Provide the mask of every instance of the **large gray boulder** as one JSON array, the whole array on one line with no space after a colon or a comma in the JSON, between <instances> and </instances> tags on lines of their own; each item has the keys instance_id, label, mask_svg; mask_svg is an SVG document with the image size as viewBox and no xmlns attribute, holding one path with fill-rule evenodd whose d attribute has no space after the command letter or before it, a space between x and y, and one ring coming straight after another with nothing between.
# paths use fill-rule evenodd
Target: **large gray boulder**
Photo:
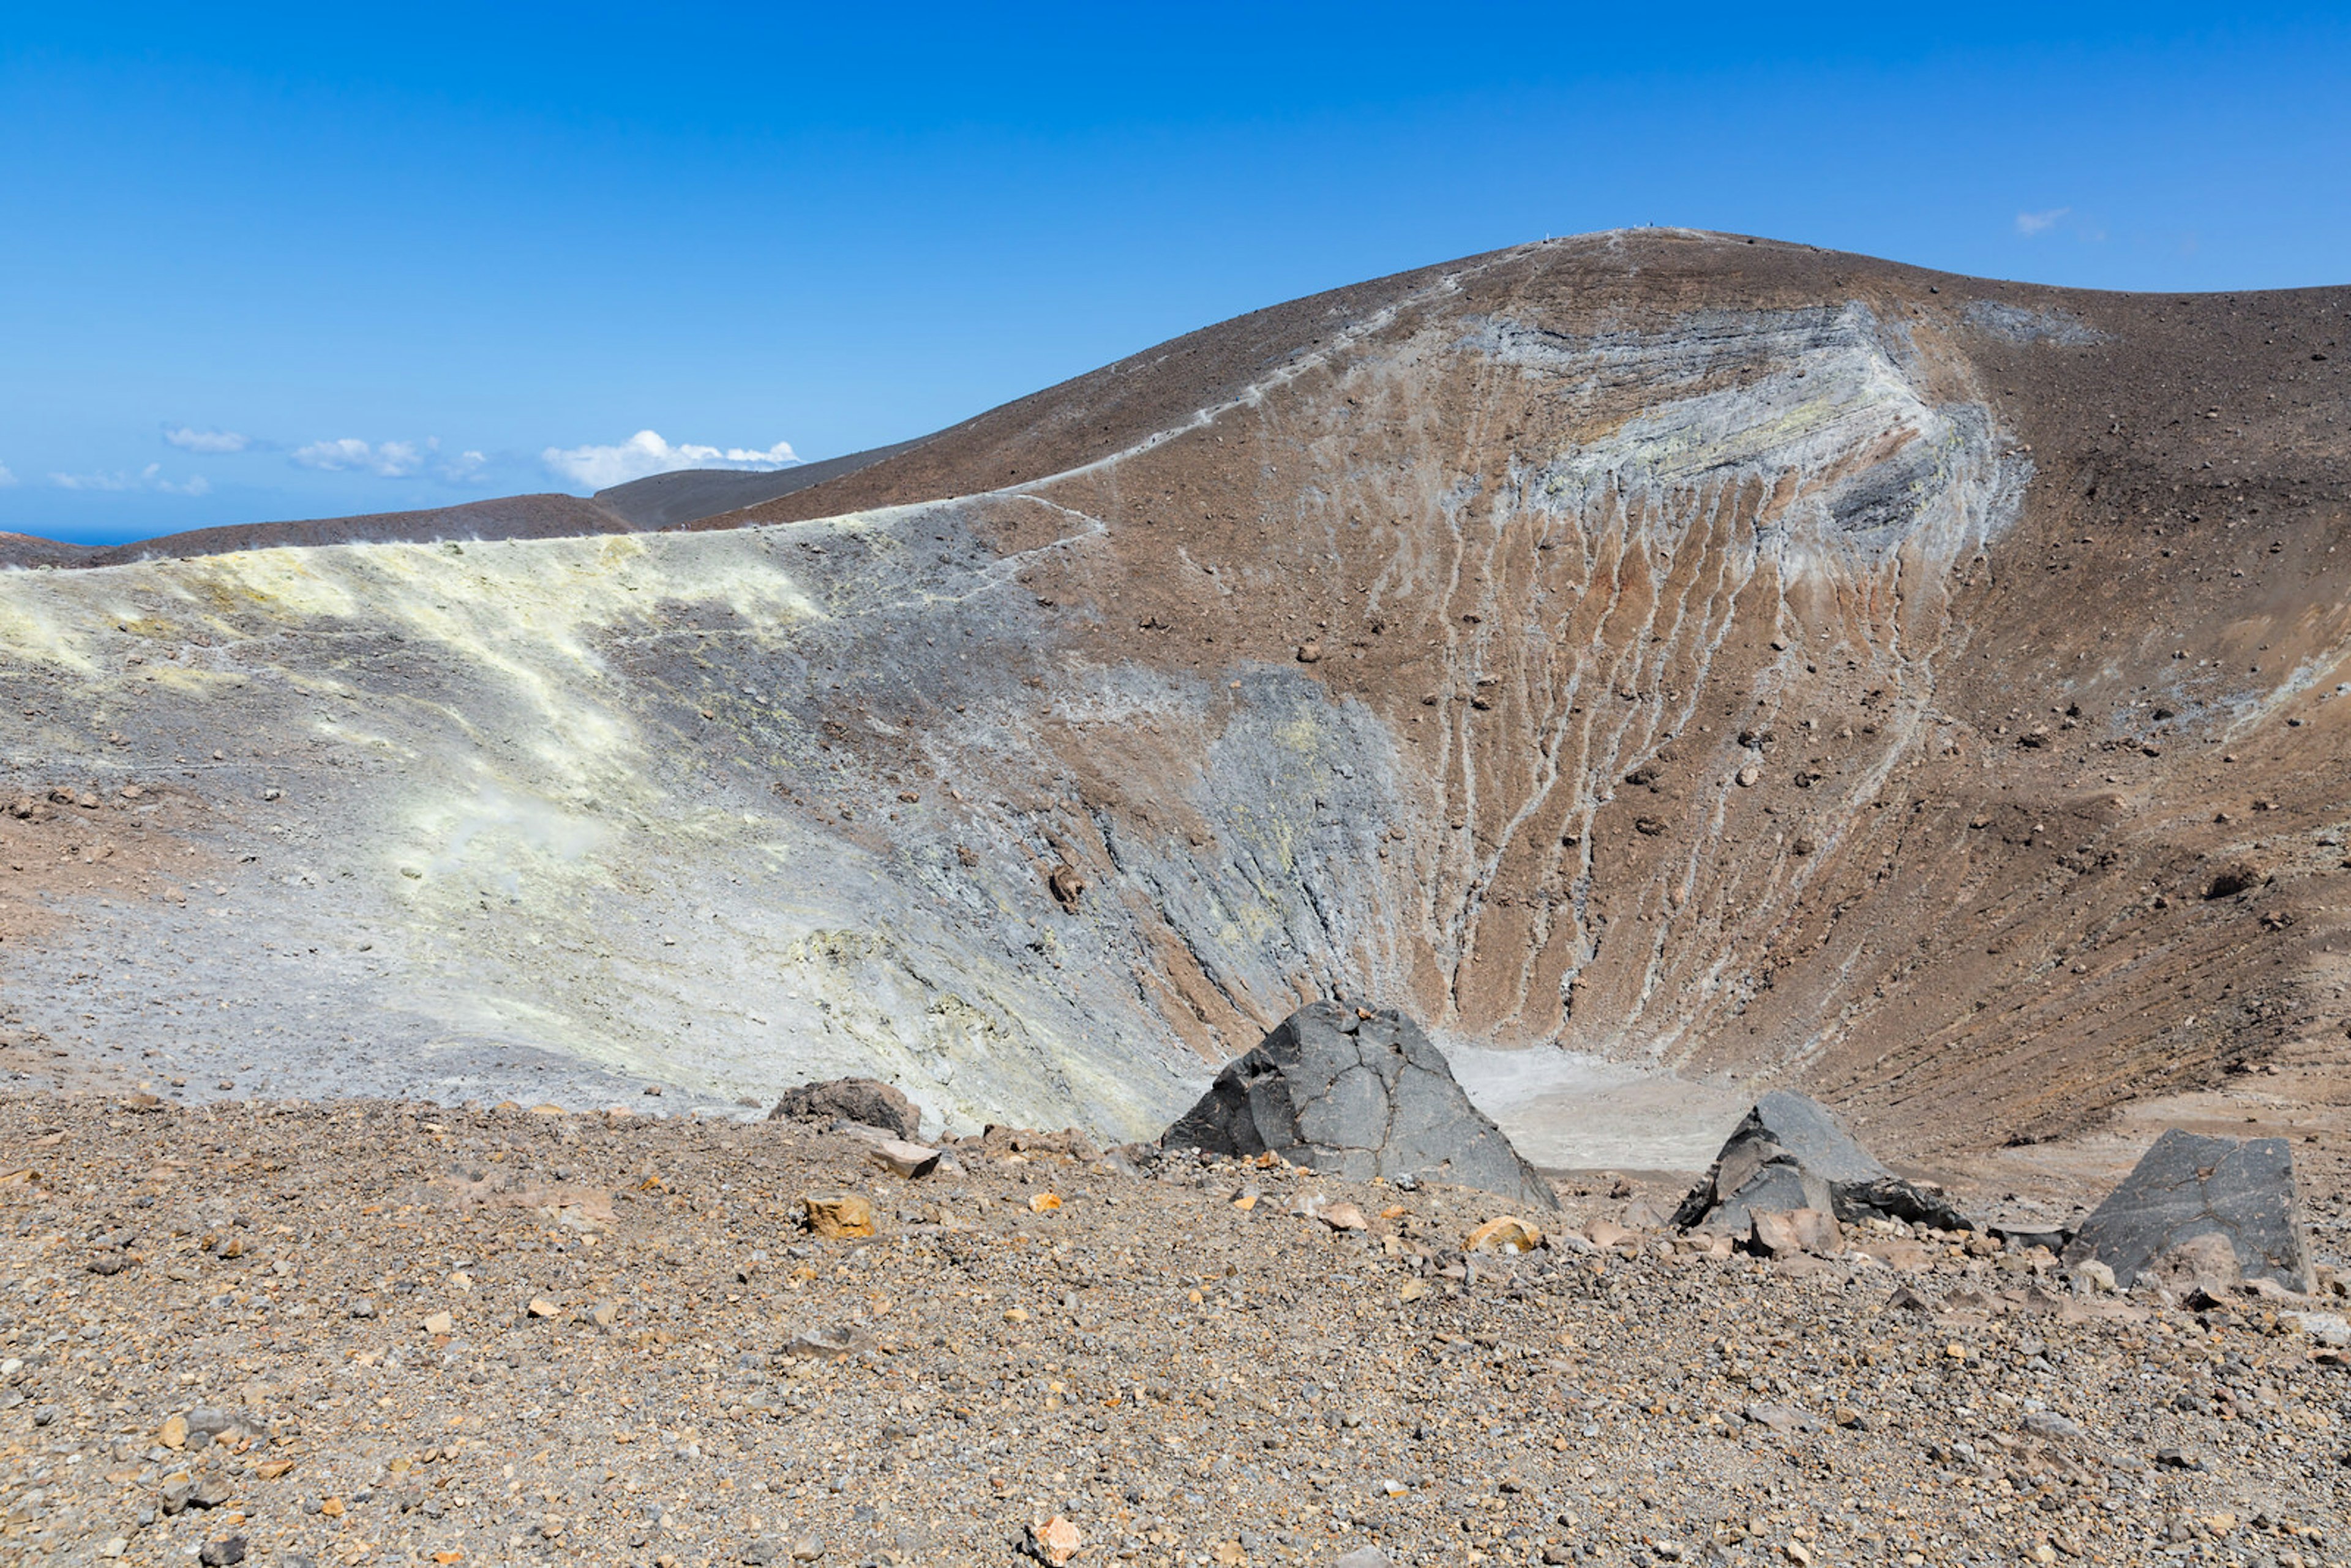
<instances>
[{"instance_id":1,"label":"large gray boulder","mask_svg":"<svg viewBox=\"0 0 2351 1568\"><path fill-rule=\"evenodd\" d=\"M1558 1203L1549 1186L1459 1088L1444 1058L1413 1020L1392 1009L1360 1018L1356 1010L1321 1001L1297 1010L1249 1052L1228 1063L1198 1103L1162 1135L1161 1145L1243 1157L1271 1151L1297 1165L1355 1179L1409 1175L1497 1193L1521 1206L1554 1209Z\"/></svg>"},{"instance_id":2,"label":"large gray boulder","mask_svg":"<svg viewBox=\"0 0 2351 1568\"><path fill-rule=\"evenodd\" d=\"M1776 1090L1761 1097L1727 1140L1708 1175L1689 1194L1673 1218L1677 1227L1740 1235L1750 1231L1753 1212L1807 1208L1828 1212L1847 1225L1871 1218L1893 1218L1949 1229L1974 1228L1940 1193L1900 1177L1868 1153L1823 1105L1802 1094Z\"/></svg>"},{"instance_id":3,"label":"large gray boulder","mask_svg":"<svg viewBox=\"0 0 2351 1568\"><path fill-rule=\"evenodd\" d=\"M2284 1138L2236 1139L2196 1134L2175 1128L2163 1133L2121 1185L2092 1213L2064 1254L2067 1265L2095 1260L2112 1270L2117 1284L2126 1288L2143 1274L2158 1271L2170 1260L2192 1259L2225 1240L2243 1280L2267 1279L2298 1292L2309 1290L2309 1271L2290 1146Z\"/></svg>"}]
</instances>

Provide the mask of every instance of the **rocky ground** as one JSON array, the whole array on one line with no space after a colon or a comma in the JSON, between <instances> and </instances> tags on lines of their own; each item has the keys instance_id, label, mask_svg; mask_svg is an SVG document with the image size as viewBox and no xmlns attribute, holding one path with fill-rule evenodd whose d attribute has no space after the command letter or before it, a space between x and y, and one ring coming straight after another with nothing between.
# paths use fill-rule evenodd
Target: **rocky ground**
<instances>
[{"instance_id":1,"label":"rocky ground","mask_svg":"<svg viewBox=\"0 0 2351 1568\"><path fill-rule=\"evenodd\" d=\"M1699 1249L1654 1223L1678 1193L1667 1180L1569 1179L1544 1247L1522 1256L1458 1250L1498 1205L1465 1189L1336 1182L1278 1166L1136 1165L1066 1138L967 1140L925 1180L889 1176L857 1139L789 1124L393 1103L166 1105L116 1091L0 1100L0 1562L1006 1563L1051 1519L1080 1563L1325 1564L1374 1545L1393 1563L2351 1563L2351 1365L2289 1312L2317 1304L2250 1298L2198 1312L2147 1295L2081 1294L2043 1253L2005 1253L1944 1236L1857 1228L1850 1254L1774 1261ZM824 1239L803 1229L804 1199L845 1192L871 1200L875 1235ZM2305 1175L2330 1212L2346 1185L2332 1157Z\"/></svg>"}]
</instances>

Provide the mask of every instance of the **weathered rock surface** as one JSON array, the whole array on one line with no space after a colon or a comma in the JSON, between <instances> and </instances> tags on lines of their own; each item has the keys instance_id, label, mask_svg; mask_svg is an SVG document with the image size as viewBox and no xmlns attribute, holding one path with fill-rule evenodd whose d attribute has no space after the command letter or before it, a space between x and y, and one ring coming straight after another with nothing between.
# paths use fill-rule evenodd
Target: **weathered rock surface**
<instances>
[{"instance_id":1,"label":"weathered rock surface","mask_svg":"<svg viewBox=\"0 0 2351 1568\"><path fill-rule=\"evenodd\" d=\"M1272 1152L1295 1164L1354 1178L1413 1175L1472 1186L1551 1209L1558 1204L1547 1182L1520 1156L1505 1134L1468 1100L1444 1059L1414 1020L1391 1009L1368 1015L1329 1002L1316 1002L1294 1012L1256 1048L1226 1066L1199 1102L1162 1136L1162 1147L1249 1156Z\"/></svg>"},{"instance_id":2,"label":"weathered rock surface","mask_svg":"<svg viewBox=\"0 0 2351 1568\"><path fill-rule=\"evenodd\" d=\"M867 1078L851 1077L800 1085L785 1091L768 1114L770 1120L789 1119L828 1124L841 1119L890 1132L903 1139L913 1140L917 1136L922 1113L910 1099L894 1086Z\"/></svg>"},{"instance_id":3,"label":"weathered rock surface","mask_svg":"<svg viewBox=\"0 0 2351 1568\"><path fill-rule=\"evenodd\" d=\"M1802 1094L1776 1090L1762 1096L1729 1136L1708 1175L1687 1196L1672 1221L1682 1229L1701 1228L1734 1235L1750 1234L1756 1214L1813 1210L1846 1223L1873 1217L1931 1225L1945 1229L1974 1228L1940 1194L1902 1178L1870 1155L1823 1105Z\"/></svg>"},{"instance_id":4,"label":"weathered rock surface","mask_svg":"<svg viewBox=\"0 0 2351 1568\"><path fill-rule=\"evenodd\" d=\"M2126 1289L2145 1272L2212 1274L2214 1265L2201 1261L2199 1248L2209 1249L2208 1237L2226 1239L2243 1280L2269 1280L2299 1292L2310 1289L2309 1270L2291 1149L2283 1138L2235 1139L2201 1135L2173 1128L2158 1139L2123 1183L2093 1212L2064 1255L2068 1264L2095 1260L2111 1269L2118 1284ZM2181 1267L2163 1268L2172 1259Z\"/></svg>"}]
</instances>

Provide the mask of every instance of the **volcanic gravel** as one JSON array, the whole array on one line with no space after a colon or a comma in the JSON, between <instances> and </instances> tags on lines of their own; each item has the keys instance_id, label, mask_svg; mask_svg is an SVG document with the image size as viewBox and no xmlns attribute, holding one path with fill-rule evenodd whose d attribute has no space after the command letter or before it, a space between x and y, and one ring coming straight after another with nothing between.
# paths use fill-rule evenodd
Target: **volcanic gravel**
<instances>
[{"instance_id":1,"label":"volcanic gravel","mask_svg":"<svg viewBox=\"0 0 2351 1568\"><path fill-rule=\"evenodd\" d=\"M1663 1186L1573 1185L1544 1246L1524 1256L1458 1250L1499 1206L1467 1189L1338 1183L1288 1167L1098 1155L1072 1134L966 1139L926 1180L889 1176L857 1137L790 1124L378 1103L172 1107L87 1093L0 1102L0 1561L985 1564L1076 1530L1078 1563L1329 1563L1374 1545L1392 1563L2347 1563L2346 1370L2312 1302L2244 1297L2191 1312L2152 1296L2080 1294L2046 1257L1949 1236L1857 1228L1869 1252L1768 1262L1657 1228ZM824 1240L803 1229L806 1197L866 1197L877 1234Z\"/></svg>"}]
</instances>

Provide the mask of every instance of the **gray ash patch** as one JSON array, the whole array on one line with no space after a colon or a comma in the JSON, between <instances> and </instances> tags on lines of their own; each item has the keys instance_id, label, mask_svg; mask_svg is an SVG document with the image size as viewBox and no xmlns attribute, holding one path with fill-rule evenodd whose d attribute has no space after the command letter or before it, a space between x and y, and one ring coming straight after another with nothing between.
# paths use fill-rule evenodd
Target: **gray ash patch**
<instances>
[{"instance_id":1,"label":"gray ash patch","mask_svg":"<svg viewBox=\"0 0 2351 1568\"><path fill-rule=\"evenodd\" d=\"M2088 326L2069 312L2045 308L2036 309L1996 300L1980 299L1970 302L1962 312L1962 319L1970 327L2012 342L2050 344L2064 347L2087 346L2110 340L2109 335Z\"/></svg>"}]
</instances>

